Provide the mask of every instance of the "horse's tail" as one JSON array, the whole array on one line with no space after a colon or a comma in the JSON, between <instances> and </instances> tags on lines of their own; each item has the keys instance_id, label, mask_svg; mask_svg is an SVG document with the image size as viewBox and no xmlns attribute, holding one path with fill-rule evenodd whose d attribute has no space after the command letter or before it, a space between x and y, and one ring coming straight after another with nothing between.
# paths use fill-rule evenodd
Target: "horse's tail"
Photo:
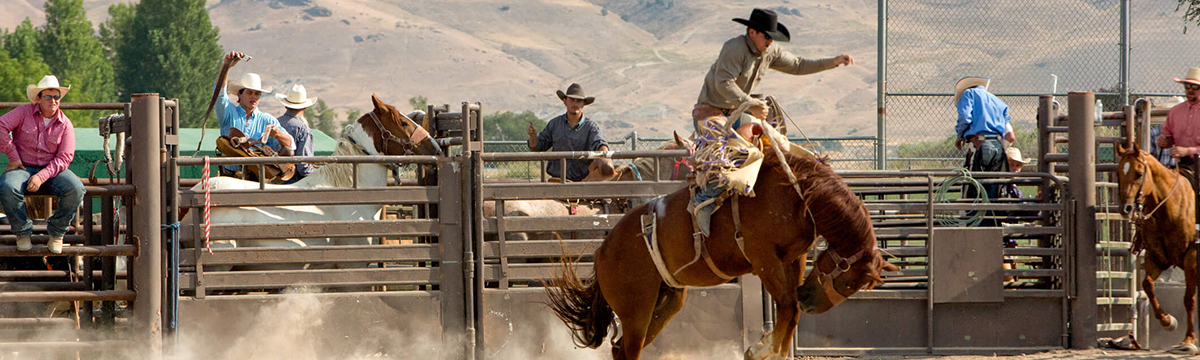
<instances>
[{"instance_id":1,"label":"horse's tail","mask_svg":"<svg viewBox=\"0 0 1200 360\"><path fill-rule=\"evenodd\" d=\"M549 301L548 305L553 309L558 318L571 328L574 342L581 347L596 348L601 345L608 334L608 329L612 325L614 316L613 312L603 295L594 275L586 280L581 280L576 274L575 263L570 256L564 256L560 262L562 266L560 276L546 280Z\"/></svg>"}]
</instances>

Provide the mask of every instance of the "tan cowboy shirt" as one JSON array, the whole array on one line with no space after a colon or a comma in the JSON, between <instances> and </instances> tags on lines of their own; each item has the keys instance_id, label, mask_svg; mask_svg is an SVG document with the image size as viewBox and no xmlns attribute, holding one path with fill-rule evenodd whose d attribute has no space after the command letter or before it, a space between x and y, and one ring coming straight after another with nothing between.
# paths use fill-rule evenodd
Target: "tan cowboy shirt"
<instances>
[{"instance_id":1,"label":"tan cowboy shirt","mask_svg":"<svg viewBox=\"0 0 1200 360\"><path fill-rule=\"evenodd\" d=\"M723 109L734 109L743 102L750 99L749 95L765 73L768 68L795 75L809 74L831 69L837 67L833 58L810 60L800 58L784 50L773 42L764 53L759 53L753 44L751 39L742 34L725 42L718 58L707 74L698 99L698 105L705 105Z\"/></svg>"}]
</instances>

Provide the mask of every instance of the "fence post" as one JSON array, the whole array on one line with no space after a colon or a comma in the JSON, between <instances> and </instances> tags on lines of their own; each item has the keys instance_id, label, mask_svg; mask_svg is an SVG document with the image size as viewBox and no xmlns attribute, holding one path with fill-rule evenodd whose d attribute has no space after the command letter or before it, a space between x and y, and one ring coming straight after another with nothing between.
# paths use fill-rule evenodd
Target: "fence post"
<instances>
[{"instance_id":1,"label":"fence post","mask_svg":"<svg viewBox=\"0 0 1200 360\"><path fill-rule=\"evenodd\" d=\"M629 135L628 137L632 151L636 151L637 150L638 140L638 136L636 131L632 131Z\"/></svg>"},{"instance_id":2,"label":"fence post","mask_svg":"<svg viewBox=\"0 0 1200 360\"><path fill-rule=\"evenodd\" d=\"M876 147L876 170L886 170L887 143L886 142L886 90L887 78L886 74L887 64L886 65L887 57L887 0L878 0L877 67L877 124Z\"/></svg>"},{"instance_id":3,"label":"fence post","mask_svg":"<svg viewBox=\"0 0 1200 360\"><path fill-rule=\"evenodd\" d=\"M132 183L136 190L134 205L132 211L135 221L131 233L138 246L138 252L133 265L134 273L133 282L136 293L132 325L135 334L143 334L144 338L135 340L138 344L137 357L143 359L162 359L162 303L163 295L161 226L162 222L160 208L162 160L160 156L161 138L161 99L157 93L132 94L131 134L135 142L129 163L132 175Z\"/></svg>"},{"instance_id":4,"label":"fence post","mask_svg":"<svg viewBox=\"0 0 1200 360\"><path fill-rule=\"evenodd\" d=\"M1090 349L1096 346L1097 323L1096 272L1096 235L1095 226L1096 198L1095 194L1096 162L1096 148L1094 128L1095 108L1095 94L1091 92L1071 92L1068 96L1069 107L1068 132L1069 136L1068 153L1070 158L1069 177L1069 190L1075 203L1074 236L1074 267L1072 277L1076 295L1071 303L1070 316L1070 348L1075 349Z\"/></svg>"},{"instance_id":5,"label":"fence post","mask_svg":"<svg viewBox=\"0 0 1200 360\"><path fill-rule=\"evenodd\" d=\"M463 237L466 233L464 229L466 218L460 217L465 205L463 197L466 193L462 181L458 159L451 157L446 157L438 160L437 183L439 194L439 222L441 229L438 239L441 276L440 284L442 321L442 342L446 351L442 359L465 359L474 349L467 347L468 341L474 337L468 332L473 322L469 315L473 307L473 295L468 289L470 281L468 277L469 268L463 268L466 261L464 244L470 244ZM462 342L463 347L450 346Z\"/></svg>"}]
</instances>

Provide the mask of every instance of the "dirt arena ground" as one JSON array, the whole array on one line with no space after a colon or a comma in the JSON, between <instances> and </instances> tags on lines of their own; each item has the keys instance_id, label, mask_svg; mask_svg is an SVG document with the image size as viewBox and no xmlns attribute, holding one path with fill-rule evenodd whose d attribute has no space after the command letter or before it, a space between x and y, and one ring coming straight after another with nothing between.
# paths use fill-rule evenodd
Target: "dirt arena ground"
<instances>
[{"instance_id":1,"label":"dirt arena ground","mask_svg":"<svg viewBox=\"0 0 1200 360\"><path fill-rule=\"evenodd\" d=\"M1060 350L1034 354L1011 356L878 356L860 357L864 359L895 360L982 360L986 359L993 360L1064 360L1087 359L1157 360L1162 359L1192 359L1198 356L1173 355L1164 351L1123 351L1107 349L1099 350ZM797 360L819 360L850 359L854 358L834 357L798 357Z\"/></svg>"}]
</instances>

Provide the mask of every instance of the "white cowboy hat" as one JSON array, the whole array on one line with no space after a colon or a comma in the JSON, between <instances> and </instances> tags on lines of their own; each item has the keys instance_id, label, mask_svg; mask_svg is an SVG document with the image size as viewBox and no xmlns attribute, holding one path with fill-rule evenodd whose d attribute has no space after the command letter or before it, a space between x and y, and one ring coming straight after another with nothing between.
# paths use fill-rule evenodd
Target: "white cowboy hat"
<instances>
[{"instance_id":1,"label":"white cowboy hat","mask_svg":"<svg viewBox=\"0 0 1200 360\"><path fill-rule=\"evenodd\" d=\"M1178 83L1200 85L1200 68L1190 68L1183 79L1176 77L1173 80Z\"/></svg>"},{"instance_id":2,"label":"white cowboy hat","mask_svg":"<svg viewBox=\"0 0 1200 360\"><path fill-rule=\"evenodd\" d=\"M61 87L56 76L52 75L46 75L36 84L31 84L27 86L27 97L30 101L35 103L38 102L37 96L41 91L49 89L58 89L60 92L60 96L65 96L71 87L69 86L65 87Z\"/></svg>"},{"instance_id":3,"label":"white cowboy hat","mask_svg":"<svg viewBox=\"0 0 1200 360\"><path fill-rule=\"evenodd\" d=\"M1023 158L1021 152L1017 147L1009 146L1005 151L1006 154L1009 161L1017 162L1023 165L1028 163L1030 159Z\"/></svg>"},{"instance_id":4,"label":"white cowboy hat","mask_svg":"<svg viewBox=\"0 0 1200 360\"><path fill-rule=\"evenodd\" d=\"M272 89L271 87L263 87L262 84L261 77L255 73L244 73L240 80L229 80L228 91L232 94L237 94L239 90L246 89L254 90L266 93L270 93Z\"/></svg>"},{"instance_id":5,"label":"white cowboy hat","mask_svg":"<svg viewBox=\"0 0 1200 360\"><path fill-rule=\"evenodd\" d=\"M286 94L275 94L275 97L287 108L300 110L312 106L319 99L316 97L308 98L306 90L304 86L300 84L294 84Z\"/></svg>"},{"instance_id":6,"label":"white cowboy hat","mask_svg":"<svg viewBox=\"0 0 1200 360\"><path fill-rule=\"evenodd\" d=\"M955 92L954 101L956 104L965 90L977 86L981 86L986 89L990 84L990 78L983 77L967 76L969 77L964 77L957 81L955 88Z\"/></svg>"}]
</instances>

